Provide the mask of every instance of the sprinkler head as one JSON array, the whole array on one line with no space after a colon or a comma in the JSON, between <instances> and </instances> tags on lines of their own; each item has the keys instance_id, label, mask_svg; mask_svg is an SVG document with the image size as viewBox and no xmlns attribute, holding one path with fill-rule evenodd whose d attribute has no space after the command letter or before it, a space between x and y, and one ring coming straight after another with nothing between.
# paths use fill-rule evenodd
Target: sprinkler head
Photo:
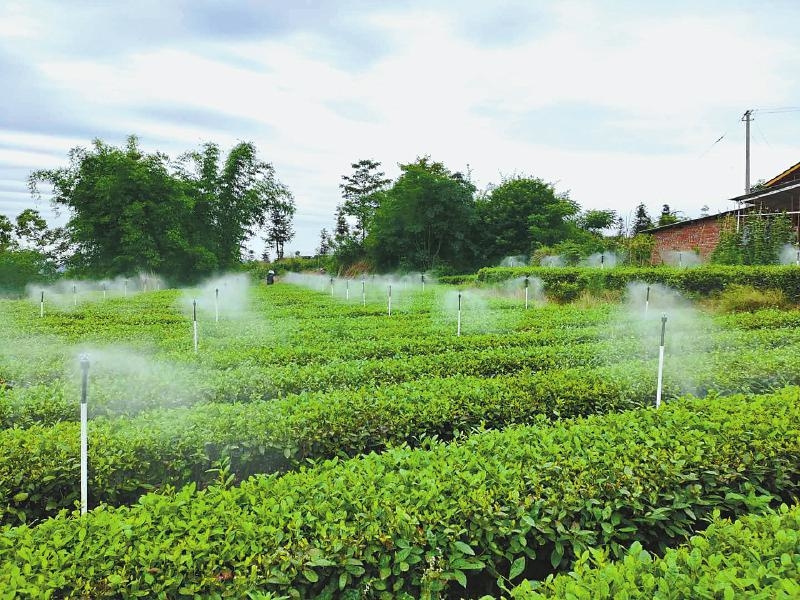
<instances>
[{"instance_id":1,"label":"sprinkler head","mask_svg":"<svg viewBox=\"0 0 800 600\"><path fill-rule=\"evenodd\" d=\"M82 371L86 372L89 368L90 364L89 357L87 353L82 353L79 358L79 361Z\"/></svg>"},{"instance_id":2,"label":"sprinkler head","mask_svg":"<svg viewBox=\"0 0 800 600\"><path fill-rule=\"evenodd\" d=\"M524 284L525 282L525 288L528 288L529 286L529 277L526 276L525 279Z\"/></svg>"}]
</instances>

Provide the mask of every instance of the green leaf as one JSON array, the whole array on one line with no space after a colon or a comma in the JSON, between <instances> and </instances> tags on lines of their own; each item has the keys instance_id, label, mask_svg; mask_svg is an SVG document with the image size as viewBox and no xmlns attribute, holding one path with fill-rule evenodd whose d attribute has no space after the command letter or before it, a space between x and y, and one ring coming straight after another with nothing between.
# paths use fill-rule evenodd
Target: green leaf
<instances>
[{"instance_id":1,"label":"green leaf","mask_svg":"<svg viewBox=\"0 0 800 600\"><path fill-rule=\"evenodd\" d=\"M317 582L319 578L318 574L314 571L310 569L304 569L302 572L303 576L309 581L313 583Z\"/></svg>"},{"instance_id":2,"label":"green leaf","mask_svg":"<svg viewBox=\"0 0 800 600\"><path fill-rule=\"evenodd\" d=\"M467 555L474 556L475 554L474 550L467 544L461 541L456 541L455 546L462 552Z\"/></svg>"},{"instance_id":3,"label":"green leaf","mask_svg":"<svg viewBox=\"0 0 800 600\"><path fill-rule=\"evenodd\" d=\"M508 579L513 579L520 575L524 571L526 563L526 560L524 556L521 556L512 562L510 570Z\"/></svg>"}]
</instances>

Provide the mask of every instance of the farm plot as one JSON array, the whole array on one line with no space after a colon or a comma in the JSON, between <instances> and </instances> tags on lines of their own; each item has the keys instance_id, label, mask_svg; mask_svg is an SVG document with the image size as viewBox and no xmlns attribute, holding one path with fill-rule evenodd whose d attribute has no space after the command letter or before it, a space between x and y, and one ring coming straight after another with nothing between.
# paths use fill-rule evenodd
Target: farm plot
<instances>
[{"instance_id":1,"label":"farm plot","mask_svg":"<svg viewBox=\"0 0 800 600\"><path fill-rule=\"evenodd\" d=\"M799 313L770 311L740 317L703 315L687 304L670 305L662 408L653 410L661 310L645 315L639 306L523 305L518 294L464 293L460 336L452 288L407 289L390 316L382 293L360 298L281 285L251 290L234 312L221 303L219 322L206 307L200 314L198 351L192 347L192 314L184 292L164 291L50 310L42 317L31 303L3 301L0 329L0 523L0 587L24 595L113 597L168 596L334 597L343 595L475 597L509 590L524 577L536 579L567 568L590 547L621 556L632 542L659 553L701 526L714 509L732 517L792 497L797 485L796 389L753 397L800 381L800 335L794 329ZM90 352L90 507L106 504L82 518L71 512L79 498L78 353ZM622 474L606 490L596 487L601 470ZM180 558L156 559L167 543L182 548ZM80 554L94 566L89 573L70 557Z\"/></svg>"}]
</instances>

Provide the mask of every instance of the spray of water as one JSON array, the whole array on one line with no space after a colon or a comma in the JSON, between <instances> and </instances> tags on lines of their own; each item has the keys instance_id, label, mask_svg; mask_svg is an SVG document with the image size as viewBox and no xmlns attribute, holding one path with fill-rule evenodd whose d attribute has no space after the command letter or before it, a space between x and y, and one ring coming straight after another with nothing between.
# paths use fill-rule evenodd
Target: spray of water
<instances>
[{"instance_id":1,"label":"spray of water","mask_svg":"<svg viewBox=\"0 0 800 600\"><path fill-rule=\"evenodd\" d=\"M558 255L549 255L541 258L539 262L540 266L547 267L562 267L566 266L566 262L562 256Z\"/></svg>"},{"instance_id":2,"label":"spray of water","mask_svg":"<svg viewBox=\"0 0 800 600\"><path fill-rule=\"evenodd\" d=\"M790 244L785 244L781 249L779 255L780 263L784 265L800 265L800 247Z\"/></svg>"},{"instance_id":3,"label":"spray of water","mask_svg":"<svg viewBox=\"0 0 800 600\"><path fill-rule=\"evenodd\" d=\"M683 250L671 250L661 252L661 258L664 263L670 266L681 268L687 268L700 266L702 264L702 260L696 251L689 249L685 249Z\"/></svg>"},{"instance_id":4,"label":"spray of water","mask_svg":"<svg viewBox=\"0 0 800 600\"><path fill-rule=\"evenodd\" d=\"M324 293L341 302L348 302L348 285L349 287L349 301L354 304L366 302L371 305L382 305L388 310L388 290L391 285L392 305L392 313L407 310L411 305L416 294L422 291L423 274L418 272L382 275L369 275L353 278L333 277L329 274L297 273L290 272L282 277L282 281ZM424 274L424 284L427 290L437 283L430 274Z\"/></svg>"},{"instance_id":5,"label":"spray of water","mask_svg":"<svg viewBox=\"0 0 800 600\"><path fill-rule=\"evenodd\" d=\"M53 306L60 310L64 310L89 302L97 302L112 298L129 297L142 292L162 290L166 288L164 281L156 275L143 273L129 278L121 277L96 281L64 279L49 285L27 285L26 290L27 299L39 305L43 292L45 306Z\"/></svg>"},{"instance_id":6,"label":"spray of water","mask_svg":"<svg viewBox=\"0 0 800 600\"><path fill-rule=\"evenodd\" d=\"M251 301L250 293L251 285L248 275L241 273L233 273L212 278L204 281L195 287L183 290L179 298L180 310L185 314L191 315L194 300L197 300L197 308L198 320L208 322L216 322L217 312L221 321L232 319L240 319L250 316L249 308Z\"/></svg>"},{"instance_id":7,"label":"spray of water","mask_svg":"<svg viewBox=\"0 0 800 600\"><path fill-rule=\"evenodd\" d=\"M616 266L618 262L618 258L616 253L609 251L604 251L606 252L592 254L580 263L583 266L602 268L612 268Z\"/></svg>"},{"instance_id":8,"label":"spray of water","mask_svg":"<svg viewBox=\"0 0 800 600\"><path fill-rule=\"evenodd\" d=\"M528 258L524 255L516 255L504 257L501 261L499 266L504 267L519 267L528 265Z\"/></svg>"},{"instance_id":9,"label":"spray of water","mask_svg":"<svg viewBox=\"0 0 800 600\"><path fill-rule=\"evenodd\" d=\"M536 277L528 277L522 276L503 281L494 288L496 294L499 296L513 299L521 305L525 305L526 293L527 287L527 293L528 307L541 306L546 302L544 291L544 286L542 280Z\"/></svg>"}]
</instances>

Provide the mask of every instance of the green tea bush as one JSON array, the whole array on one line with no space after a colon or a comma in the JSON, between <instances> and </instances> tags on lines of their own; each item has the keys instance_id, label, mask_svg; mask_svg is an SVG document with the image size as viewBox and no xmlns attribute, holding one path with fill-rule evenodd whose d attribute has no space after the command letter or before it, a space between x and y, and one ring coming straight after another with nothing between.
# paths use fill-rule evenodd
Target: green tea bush
<instances>
[{"instance_id":1,"label":"green tea bush","mask_svg":"<svg viewBox=\"0 0 800 600\"><path fill-rule=\"evenodd\" d=\"M244 597L255 591L289 595L296 598L372 595L383 598L432 596L464 586L470 595L494 592L523 578L540 577L569 566L589 548L606 548L611 556L620 557L636 541L646 550L662 551L699 527L715 510L732 517L797 493L800 477L800 414L796 387L768 396L679 401L662 407L565 422L546 427L519 427L476 435L456 444L428 443L426 449L399 448L349 461L332 460L280 477L253 477L237 487L216 486L199 492L190 487L177 492L146 495L133 507L95 509L83 518L57 517L37 525L0 529L0 590L8 597L112 598L155 597Z\"/></svg>"},{"instance_id":2,"label":"green tea bush","mask_svg":"<svg viewBox=\"0 0 800 600\"><path fill-rule=\"evenodd\" d=\"M787 307L788 303L784 294L781 290L768 289L760 290L748 285L741 285L735 284L727 287L718 297L718 307L725 312L751 312L770 308L774 309Z\"/></svg>"},{"instance_id":3,"label":"green tea bush","mask_svg":"<svg viewBox=\"0 0 800 600\"><path fill-rule=\"evenodd\" d=\"M777 513L745 516L734 522L717 518L704 532L692 538L688 545L675 549L668 549L663 557L652 556L637 541L619 561L609 561L608 553L601 549L587 549L575 564L571 573L548 578L544 583L527 581L512 590L511 597L522 600L542 600L546 598L568 598L576 600L597 600L617 598L660 600L692 598L768 598L788 600L800 597L800 506L788 507L783 504Z\"/></svg>"}]
</instances>

